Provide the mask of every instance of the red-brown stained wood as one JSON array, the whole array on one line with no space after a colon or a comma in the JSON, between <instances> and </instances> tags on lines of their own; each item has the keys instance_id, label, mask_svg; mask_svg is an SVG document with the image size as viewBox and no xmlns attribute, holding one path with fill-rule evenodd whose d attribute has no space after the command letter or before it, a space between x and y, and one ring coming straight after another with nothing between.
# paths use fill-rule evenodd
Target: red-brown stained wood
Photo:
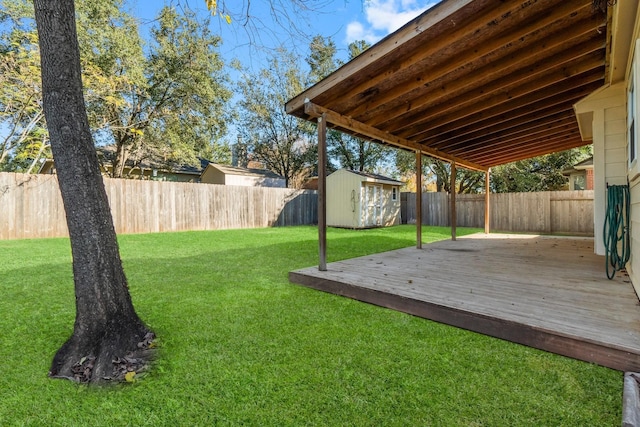
<instances>
[{"instance_id":1,"label":"red-brown stained wood","mask_svg":"<svg viewBox=\"0 0 640 427\"><path fill-rule=\"evenodd\" d=\"M304 108L304 99L334 114L330 117L346 117L377 132L368 131L363 135L371 139L414 150L421 146L425 154L456 161L459 166L473 165L479 170L536 155L559 151L585 144L578 138L561 139L562 132L579 131L572 104L606 84L607 14L593 9L590 0L508 0L497 2L486 0L445 0L406 25L314 86L287 103L286 112L308 119L314 119ZM360 127L343 127L334 122L345 132L361 135ZM555 143L541 146L541 129L548 130L542 137L550 142L556 135ZM559 116L573 118L561 126L553 125ZM526 131L528 124L535 128L529 135ZM499 158L491 153L505 151ZM512 129L517 129L517 137L513 137Z\"/></svg>"}]
</instances>

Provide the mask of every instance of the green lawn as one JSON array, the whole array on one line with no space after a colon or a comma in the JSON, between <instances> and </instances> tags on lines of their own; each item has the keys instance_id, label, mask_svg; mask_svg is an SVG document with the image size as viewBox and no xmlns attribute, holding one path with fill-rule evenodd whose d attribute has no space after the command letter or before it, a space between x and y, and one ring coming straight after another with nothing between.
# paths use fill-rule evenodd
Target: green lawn
<instances>
[{"instance_id":1,"label":"green lawn","mask_svg":"<svg viewBox=\"0 0 640 427\"><path fill-rule=\"evenodd\" d=\"M69 426L174 426L178 425L341 426L592 426L621 425L622 373L517 345L288 283L287 271L317 264L317 230L311 227L259 229L120 236L121 253L139 315L159 334L160 356L153 370L137 383L102 389L47 378L47 369L56 350L71 333L74 317L74 299L69 246L67 239L0 241L0 425ZM402 226L386 229L356 231L328 230L328 261L414 245L415 227ZM425 227L423 237L426 242L449 237L449 229ZM458 229L460 236L470 230Z\"/></svg>"}]
</instances>

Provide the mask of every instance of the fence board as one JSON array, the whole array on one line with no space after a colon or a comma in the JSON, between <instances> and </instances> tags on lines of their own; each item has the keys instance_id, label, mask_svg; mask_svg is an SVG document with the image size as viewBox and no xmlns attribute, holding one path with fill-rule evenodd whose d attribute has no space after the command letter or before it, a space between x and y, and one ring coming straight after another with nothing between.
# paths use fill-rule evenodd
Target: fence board
<instances>
[{"instance_id":1,"label":"fence board","mask_svg":"<svg viewBox=\"0 0 640 427\"><path fill-rule=\"evenodd\" d=\"M491 194L490 227L494 231L528 232L547 234L568 234L592 236L594 231L593 212L593 190L565 191L526 193L507 193ZM456 196L457 204L456 218L458 226L483 228L484 224L484 194L462 194ZM447 193L423 193L423 225L449 226L449 198ZM402 205L402 223L415 223L415 193L401 193Z\"/></svg>"},{"instance_id":2,"label":"fence board","mask_svg":"<svg viewBox=\"0 0 640 427\"><path fill-rule=\"evenodd\" d=\"M115 227L118 233L135 233L301 225L317 224L317 195L315 191L272 188L113 179L104 178ZM593 235L593 190L531 193L491 194L491 230L502 231ZM0 239L11 239L68 236L65 215L55 175L28 175L0 172ZM457 221L459 226L484 227L484 195L464 195L457 195ZM445 193L423 193L423 224L449 226L449 196ZM415 193L401 193L402 223L415 223Z\"/></svg>"},{"instance_id":3,"label":"fence board","mask_svg":"<svg viewBox=\"0 0 640 427\"><path fill-rule=\"evenodd\" d=\"M257 187L226 186L220 185L114 179L105 178L104 182L116 230L118 234L195 230L246 228L313 224L317 224L317 197L315 191ZM0 173L0 239L12 239L68 236L64 210L55 175L29 175L10 173Z\"/></svg>"}]
</instances>

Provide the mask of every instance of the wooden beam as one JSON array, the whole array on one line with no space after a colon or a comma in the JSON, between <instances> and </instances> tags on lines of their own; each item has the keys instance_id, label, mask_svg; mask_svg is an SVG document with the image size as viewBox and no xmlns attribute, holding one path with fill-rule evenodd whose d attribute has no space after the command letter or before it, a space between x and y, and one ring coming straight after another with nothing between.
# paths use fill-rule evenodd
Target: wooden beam
<instances>
[{"instance_id":1,"label":"wooden beam","mask_svg":"<svg viewBox=\"0 0 640 427\"><path fill-rule=\"evenodd\" d=\"M465 160L431 148L423 146L413 141L398 137L389 133L385 132L323 107L319 106L309 101L305 103L305 113L312 117L324 117L326 121L340 128L355 132L371 140L385 143L396 147L421 151L423 154L450 162L455 162L464 167L473 170L486 171L487 167L471 162Z\"/></svg>"},{"instance_id":2,"label":"wooden beam","mask_svg":"<svg viewBox=\"0 0 640 427\"><path fill-rule=\"evenodd\" d=\"M490 121L486 121L462 126L453 130L428 139L421 140L421 143L437 149L443 150L447 147L454 147L459 145L463 145L466 140L471 140L482 139L483 135L490 136L497 132L503 131L519 127L535 126L540 123L544 123L558 116L569 117L575 119L575 113L573 109L573 104L583 98L578 95L570 98L564 101L547 106L542 102L536 105L514 110L515 118L506 113L497 118Z\"/></svg>"},{"instance_id":3,"label":"wooden beam","mask_svg":"<svg viewBox=\"0 0 640 427\"><path fill-rule=\"evenodd\" d=\"M542 132L534 132L530 135L525 135L514 139L508 138L484 145L472 145L470 150L466 150L462 147L457 150L451 150L464 153L465 157L485 157L489 156L491 159L494 155L505 154L517 148L525 147L529 144L537 144L538 141L548 141L554 139L556 140L564 138L569 139L580 135L578 126L575 120L571 127L549 130Z\"/></svg>"},{"instance_id":4,"label":"wooden beam","mask_svg":"<svg viewBox=\"0 0 640 427\"><path fill-rule=\"evenodd\" d=\"M467 140L465 144L451 141L451 143L436 147L440 150L445 148L452 154L457 155L456 151L460 150L467 154L477 150L482 151L490 142L500 142L511 141L524 136L543 135L552 130L571 129L575 128L577 124L574 112L566 111L554 118L550 117L545 120L536 121L521 125L515 126L509 129L482 134L478 133L478 136Z\"/></svg>"},{"instance_id":5,"label":"wooden beam","mask_svg":"<svg viewBox=\"0 0 640 427\"><path fill-rule=\"evenodd\" d=\"M394 52L400 47L424 36L425 31L433 30L440 22L455 28L456 22L450 19L456 13L469 8L469 13L473 14L487 7L476 0L460 0L453 2L443 2L408 23L388 37L376 44L348 63L313 86L292 99L285 104L285 109L288 114L293 114L303 108L307 99L314 99L348 79L355 78L366 68ZM484 2L490 4L492 0L485 0Z\"/></svg>"},{"instance_id":6,"label":"wooden beam","mask_svg":"<svg viewBox=\"0 0 640 427\"><path fill-rule=\"evenodd\" d=\"M487 159L487 161L492 166L496 166L502 164L524 159L530 158L578 147L586 145L590 143L589 141L585 142L579 136L574 139L561 141L558 141L552 144L547 144L539 146L536 146L535 141L531 146L503 157L496 157L492 159Z\"/></svg>"},{"instance_id":7,"label":"wooden beam","mask_svg":"<svg viewBox=\"0 0 640 427\"><path fill-rule=\"evenodd\" d=\"M367 104L369 108L360 115L355 111L352 115L369 124L375 124L384 127L385 122L389 122L407 113L407 105L411 105L411 110L417 110L431 106L437 103L441 105L454 93L469 92L475 88L480 88L489 83L494 79L500 79L505 73L527 67L532 67L540 72L551 67L574 60L582 55L602 48L601 38L587 37L594 33L594 25L590 19L586 22L577 23L574 34L567 35L562 31L531 45L529 49L524 49L507 55L504 59L492 61L480 66L466 66L462 69L446 75L439 75L431 80L428 88L424 86L424 81L428 80L428 76L421 79L422 85L416 87L405 95L396 96L394 100L382 105ZM545 59L551 53L553 57ZM398 93L394 87L393 93ZM433 67L436 71L439 67Z\"/></svg>"},{"instance_id":8,"label":"wooden beam","mask_svg":"<svg viewBox=\"0 0 640 427\"><path fill-rule=\"evenodd\" d=\"M319 243L319 264L318 269L321 271L327 271L326 260L326 234L327 230L326 211L326 158L327 154L326 141L326 119L324 115L320 115L317 122L318 134L318 221Z\"/></svg>"},{"instance_id":9,"label":"wooden beam","mask_svg":"<svg viewBox=\"0 0 640 427\"><path fill-rule=\"evenodd\" d=\"M456 239L457 218L456 205L456 177L457 173L456 168L456 163L451 161L450 186L450 191L451 209L450 207L451 215L450 221L451 223L451 239L455 241Z\"/></svg>"},{"instance_id":10,"label":"wooden beam","mask_svg":"<svg viewBox=\"0 0 640 427\"><path fill-rule=\"evenodd\" d=\"M416 245L418 249L422 249L422 154L420 150L416 150L416 214L416 231L417 235L416 237L417 243Z\"/></svg>"},{"instance_id":11,"label":"wooden beam","mask_svg":"<svg viewBox=\"0 0 640 427\"><path fill-rule=\"evenodd\" d=\"M473 63L469 58L481 58L491 55L498 56L498 52L506 50L505 46L515 49L521 49L534 56L539 48L548 49L547 45L540 39L548 33L540 30L557 20L559 16L572 15L572 21L578 21L586 17L588 20L586 25L575 26L576 33L567 31L563 31L565 47L570 39L598 27L599 21L594 21L590 5L584 4L577 11L575 3L565 2L559 5L551 6L554 13L548 15L543 19L532 21L527 25L508 32L499 32L501 28L498 23L491 22L490 29L482 29L483 35L487 40L479 40L464 51L458 51L456 55L447 54L452 42L446 33L445 43L448 44L441 48L448 61L440 61L436 55L440 52L431 53L425 46L424 51L427 55L413 66L419 78L398 79L398 81L407 80L404 84L395 86L392 90L384 91L380 94L376 94L375 99L361 104L353 110L353 116L357 117L367 111L366 107L373 109L409 92L417 88L424 88L426 82L430 82L441 76L453 73L461 68L467 68L470 72L475 74ZM349 91L350 99L360 98L359 93L366 89L355 90ZM517 78L517 73L513 72L503 79L507 81ZM473 79L465 78L460 78L459 82L479 79L475 76ZM481 19L483 23L491 21L482 15ZM431 99L430 95L424 94L423 99ZM373 81L369 78L365 84L370 85ZM496 36L492 37L491 31L497 31ZM476 75L484 77L479 70ZM538 47L529 45L538 42ZM446 105L456 104L447 102Z\"/></svg>"},{"instance_id":12,"label":"wooden beam","mask_svg":"<svg viewBox=\"0 0 640 427\"><path fill-rule=\"evenodd\" d=\"M485 234L490 234L490 168L485 173L485 211L484 230Z\"/></svg>"},{"instance_id":13,"label":"wooden beam","mask_svg":"<svg viewBox=\"0 0 640 427\"><path fill-rule=\"evenodd\" d=\"M478 122L507 113L519 107L531 105L545 99L547 106L555 98L558 103L564 100L565 92L571 93L579 88L595 86L600 87L602 83L603 70L595 69L537 90L533 89L524 94L519 94L510 99L508 94L491 97L482 101L434 118L427 123L420 117L416 117L414 121L408 122L406 127L402 130L397 126L387 130L404 138L416 140L425 138L419 135L425 134L425 128L428 134L438 129L447 132L458 123L466 125ZM592 89L587 93L592 93Z\"/></svg>"},{"instance_id":14,"label":"wooden beam","mask_svg":"<svg viewBox=\"0 0 640 427\"><path fill-rule=\"evenodd\" d=\"M592 74L596 74L594 79L602 79L602 58L604 54L604 49L585 56L580 59L537 75L527 68L469 92L461 93L442 104L436 104L427 109L421 109L412 114L408 114L392 122L387 121L377 127L399 133L405 128L409 128L421 123L430 123L448 115L457 120L465 114L470 115L470 111L478 112L495 107L511 100L524 99L529 95L541 94L547 88L564 84L564 82Z\"/></svg>"}]
</instances>

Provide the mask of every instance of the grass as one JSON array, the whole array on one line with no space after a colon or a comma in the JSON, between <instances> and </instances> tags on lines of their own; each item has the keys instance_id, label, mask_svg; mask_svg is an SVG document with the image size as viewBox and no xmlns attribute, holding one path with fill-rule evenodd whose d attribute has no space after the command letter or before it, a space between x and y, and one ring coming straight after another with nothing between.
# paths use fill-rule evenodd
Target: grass
<instances>
[{"instance_id":1,"label":"grass","mask_svg":"<svg viewBox=\"0 0 640 427\"><path fill-rule=\"evenodd\" d=\"M71 333L74 317L74 299L69 246L67 239L0 241L0 373L0 426L142 426L245 425L278 426L316 425L321 426L529 426L534 425L597 426L620 425L622 373L291 284L287 280L288 271L317 263L317 233L314 227L261 229L120 236L121 252L136 309L160 337L160 357L153 370L137 383L102 389L47 378L46 374L55 351ZM416 241L414 226L358 231L330 229L328 235L328 261L410 246ZM449 229L424 227L424 242L448 237ZM460 235L472 230L457 229Z\"/></svg>"}]
</instances>

